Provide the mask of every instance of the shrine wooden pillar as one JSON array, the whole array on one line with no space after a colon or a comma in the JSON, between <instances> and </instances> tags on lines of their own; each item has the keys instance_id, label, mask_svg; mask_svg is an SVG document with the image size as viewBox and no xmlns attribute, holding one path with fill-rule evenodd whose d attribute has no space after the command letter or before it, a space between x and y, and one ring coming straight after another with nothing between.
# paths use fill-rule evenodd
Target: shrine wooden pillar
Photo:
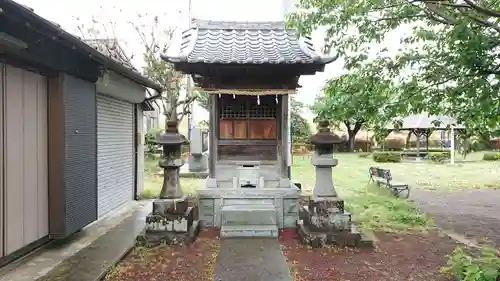
<instances>
[{"instance_id":1,"label":"shrine wooden pillar","mask_svg":"<svg viewBox=\"0 0 500 281\"><path fill-rule=\"evenodd\" d=\"M279 139L280 148L278 151L278 156L280 171L281 178L288 178L288 157L289 159L288 143L289 133L287 123L288 125L288 117L289 119L288 113L289 101L288 103L289 98L288 94L284 95L281 95L280 126L281 127L280 132L280 141Z\"/></svg>"},{"instance_id":2,"label":"shrine wooden pillar","mask_svg":"<svg viewBox=\"0 0 500 281\"><path fill-rule=\"evenodd\" d=\"M209 121L209 168L208 166L209 172L209 178L215 178L215 169L218 157L218 124L219 120L218 109L219 108L218 101L218 95L210 94L209 97L209 106L210 110Z\"/></svg>"}]
</instances>

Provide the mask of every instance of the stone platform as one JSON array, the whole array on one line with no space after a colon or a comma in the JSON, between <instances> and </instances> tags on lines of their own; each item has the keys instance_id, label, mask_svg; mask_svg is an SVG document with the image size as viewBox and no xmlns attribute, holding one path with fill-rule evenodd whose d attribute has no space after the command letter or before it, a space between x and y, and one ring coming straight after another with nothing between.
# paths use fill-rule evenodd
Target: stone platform
<instances>
[{"instance_id":1,"label":"stone platform","mask_svg":"<svg viewBox=\"0 0 500 281\"><path fill-rule=\"evenodd\" d=\"M270 204L241 204L239 205L229 205L223 206L221 212L222 216L221 237L278 237L277 216L277 211L275 206Z\"/></svg>"},{"instance_id":2,"label":"stone platform","mask_svg":"<svg viewBox=\"0 0 500 281\"><path fill-rule=\"evenodd\" d=\"M204 227L214 227L221 230L221 237L278 237L279 229L286 228L295 228L299 215L299 210L300 190L294 187L290 188L203 188L198 190L199 206L199 218L202 222Z\"/></svg>"},{"instance_id":3,"label":"stone platform","mask_svg":"<svg viewBox=\"0 0 500 281\"><path fill-rule=\"evenodd\" d=\"M204 179L204 178L208 177L209 171L208 173L208 169L204 170L190 171L190 168L189 163L187 163L181 167L180 170L180 177L183 178L200 178Z\"/></svg>"}]
</instances>

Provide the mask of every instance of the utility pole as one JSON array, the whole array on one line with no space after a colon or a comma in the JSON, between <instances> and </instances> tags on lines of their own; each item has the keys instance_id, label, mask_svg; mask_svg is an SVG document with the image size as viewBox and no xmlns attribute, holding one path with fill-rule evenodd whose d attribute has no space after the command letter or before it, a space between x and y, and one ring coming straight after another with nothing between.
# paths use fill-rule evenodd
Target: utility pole
<instances>
[{"instance_id":1,"label":"utility pole","mask_svg":"<svg viewBox=\"0 0 500 281\"><path fill-rule=\"evenodd\" d=\"M288 177L291 178L291 167L293 162L293 158L292 147L293 146L292 141L291 119L291 110L292 98L291 94L289 94L285 97L288 99L288 119L287 119L288 137L287 147L288 153L288 161L287 165L288 171ZM293 7L293 4L291 0L282 0L282 7L281 14L282 20L285 20L285 16L289 13L290 13Z\"/></svg>"},{"instance_id":2,"label":"utility pole","mask_svg":"<svg viewBox=\"0 0 500 281\"><path fill-rule=\"evenodd\" d=\"M188 107L189 114L188 112L188 137L187 135L188 140L191 140L191 133L193 125L193 116L194 104L192 101ZM192 97L193 91L192 87L191 78L189 74L186 74L186 99ZM191 28L192 20L191 14L192 8L192 0L188 0L188 28Z\"/></svg>"}]
</instances>

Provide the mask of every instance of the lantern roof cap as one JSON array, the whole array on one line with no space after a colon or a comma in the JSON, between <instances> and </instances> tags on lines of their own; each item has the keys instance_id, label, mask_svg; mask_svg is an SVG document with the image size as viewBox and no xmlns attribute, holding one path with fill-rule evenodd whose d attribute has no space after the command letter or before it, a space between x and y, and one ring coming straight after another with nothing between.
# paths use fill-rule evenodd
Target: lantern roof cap
<instances>
[{"instance_id":1,"label":"lantern roof cap","mask_svg":"<svg viewBox=\"0 0 500 281\"><path fill-rule=\"evenodd\" d=\"M342 141L342 139L337 135L331 132L329 128L330 123L326 120L322 120L318 122L318 132L310 137L310 142L314 145L331 145L339 143L343 142Z\"/></svg>"},{"instance_id":2,"label":"lantern roof cap","mask_svg":"<svg viewBox=\"0 0 500 281\"><path fill-rule=\"evenodd\" d=\"M174 120L175 121L167 121L167 128L165 132L159 136L156 142L159 144L166 145L180 145L189 143L189 142L185 137L185 136L179 133L178 130L178 122Z\"/></svg>"}]
</instances>

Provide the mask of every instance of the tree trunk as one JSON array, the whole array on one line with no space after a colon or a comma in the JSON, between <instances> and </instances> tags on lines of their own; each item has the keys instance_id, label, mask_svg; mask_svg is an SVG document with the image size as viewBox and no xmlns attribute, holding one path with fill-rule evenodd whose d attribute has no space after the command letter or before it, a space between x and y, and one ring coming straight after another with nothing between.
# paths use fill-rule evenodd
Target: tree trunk
<instances>
[{"instance_id":1,"label":"tree trunk","mask_svg":"<svg viewBox=\"0 0 500 281\"><path fill-rule=\"evenodd\" d=\"M345 126L346 125L348 133L348 150L349 152L353 152L355 147L355 139L356 135L359 131L360 130L363 123L362 121L359 121L354 124L354 128L351 128L351 123L348 121L344 121Z\"/></svg>"},{"instance_id":2,"label":"tree trunk","mask_svg":"<svg viewBox=\"0 0 500 281\"><path fill-rule=\"evenodd\" d=\"M355 147L355 139L356 133L353 133L350 129L348 132L348 150L349 152L353 152Z\"/></svg>"},{"instance_id":3,"label":"tree trunk","mask_svg":"<svg viewBox=\"0 0 500 281\"><path fill-rule=\"evenodd\" d=\"M167 130L167 122L170 121L178 121L177 116L177 109L175 105L175 108L171 108L168 104L164 105L165 124L164 125L165 130Z\"/></svg>"},{"instance_id":4,"label":"tree trunk","mask_svg":"<svg viewBox=\"0 0 500 281\"><path fill-rule=\"evenodd\" d=\"M409 131L406 139L405 148L408 149L410 148L410 141L412 133L410 129L410 131Z\"/></svg>"}]
</instances>

